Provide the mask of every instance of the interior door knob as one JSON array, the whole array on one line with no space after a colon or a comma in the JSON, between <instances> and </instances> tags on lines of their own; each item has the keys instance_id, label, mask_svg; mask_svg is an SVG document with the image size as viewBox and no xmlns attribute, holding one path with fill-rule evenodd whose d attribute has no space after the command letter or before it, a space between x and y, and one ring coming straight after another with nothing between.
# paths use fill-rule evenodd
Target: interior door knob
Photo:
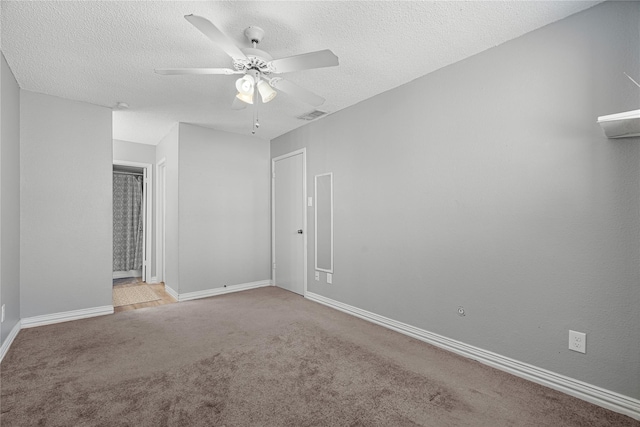
<instances>
[{"instance_id":1,"label":"interior door knob","mask_svg":"<svg viewBox=\"0 0 640 427\"><path fill-rule=\"evenodd\" d=\"M302 229L298 229L300 230L297 230L298 235L299 234L303 234L303 230Z\"/></svg>"}]
</instances>

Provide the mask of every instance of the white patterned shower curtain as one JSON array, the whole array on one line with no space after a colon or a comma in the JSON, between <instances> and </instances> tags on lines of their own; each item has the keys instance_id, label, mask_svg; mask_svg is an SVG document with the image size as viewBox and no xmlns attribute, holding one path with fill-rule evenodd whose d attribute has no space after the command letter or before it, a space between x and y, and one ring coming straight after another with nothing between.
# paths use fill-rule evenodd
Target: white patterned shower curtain
<instances>
[{"instance_id":1,"label":"white patterned shower curtain","mask_svg":"<svg viewBox=\"0 0 640 427\"><path fill-rule=\"evenodd\" d=\"M141 270L142 264L143 225L142 206L142 185L141 178L133 175L113 173L113 271L120 271Z\"/></svg>"}]
</instances>

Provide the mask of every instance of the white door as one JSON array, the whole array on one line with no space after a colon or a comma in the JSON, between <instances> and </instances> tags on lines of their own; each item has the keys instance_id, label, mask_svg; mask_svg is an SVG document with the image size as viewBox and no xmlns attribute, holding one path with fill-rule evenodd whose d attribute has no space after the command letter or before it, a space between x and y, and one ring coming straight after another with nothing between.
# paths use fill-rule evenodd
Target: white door
<instances>
[{"instance_id":1,"label":"white door","mask_svg":"<svg viewBox=\"0 0 640 427\"><path fill-rule=\"evenodd\" d=\"M306 229L305 200L306 196L305 173L305 151L301 150L273 159L272 163L273 181L272 189L273 207L273 277L275 285L304 296L306 288Z\"/></svg>"}]
</instances>

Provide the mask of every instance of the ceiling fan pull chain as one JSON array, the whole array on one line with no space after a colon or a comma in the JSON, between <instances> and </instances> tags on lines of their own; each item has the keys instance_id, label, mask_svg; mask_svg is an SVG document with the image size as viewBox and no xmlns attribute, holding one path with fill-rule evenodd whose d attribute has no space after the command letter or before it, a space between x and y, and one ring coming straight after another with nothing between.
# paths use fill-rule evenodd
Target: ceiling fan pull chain
<instances>
[{"instance_id":1,"label":"ceiling fan pull chain","mask_svg":"<svg viewBox=\"0 0 640 427\"><path fill-rule=\"evenodd\" d=\"M257 128L259 128L258 115L258 107L257 102L254 103L253 118L252 131L252 135L255 135Z\"/></svg>"}]
</instances>

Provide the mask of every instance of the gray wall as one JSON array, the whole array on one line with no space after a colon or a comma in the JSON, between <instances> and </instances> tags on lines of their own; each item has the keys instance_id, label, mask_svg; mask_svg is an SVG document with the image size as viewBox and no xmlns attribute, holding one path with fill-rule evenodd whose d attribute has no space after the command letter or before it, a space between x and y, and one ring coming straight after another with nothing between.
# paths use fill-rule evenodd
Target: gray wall
<instances>
[{"instance_id":1,"label":"gray wall","mask_svg":"<svg viewBox=\"0 0 640 427\"><path fill-rule=\"evenodd\" d=\"M113 159L135 162L152 164L152 177L151 181L153 186L152 195L152 204L151 208L152 218L152 222L149 226L152 231L152 241L150 251L151 268L153 277L157 276L156 269L156 215L155 211L156 203L156 161L156 147L157 146L113 139Z\"/></svg>"},{"instance_id":2,"label":"gray wall","mask_svg":"<svg viewBox=\"0 0 640 427\"><path fill-rule=\"evenodd\" d=\"M2 344L20 319L20 145L20 89L3 55L0 52L0 91L1 95L0 114L0 220L0 302L5 305L5 319L1 327L0 340Z\"/></svg>"},{"instance_id":3,"label":"gray wall","mask_svg":"<svg viewBox=\"0 0 640 427\"><path fill-rule=\"evenodd\" d=\"M135 162L155 164L156 162L156 147L157 146L113 139L113 160L125 160Z\"/></svg>"},{"instance_id":4,"label":"gray wall","mask_svg":"<svg viewBox=\"0 0 640 427\"><path fill-rule=\"evenodd\" d=\"M20 117L21 209L21 270L21 318L89 308L112 305L112 132L111 109L27 91L21 91Z\"/></svg>"},{"instance_id":5,"label":"gray wall","mask_svg":"<svg viewBox=\"0 0 640 427\"><path fill-rule=\"evenodd\" d=\"M313 234L309 234L309 291L635 398L640 398L640 361L639 212L639 139L607 140L596 122L597 116L639 108L639 92L622 73L640 76L639 45L640 2L608 2L462 61L271 141L271 157L307 146L309 195L315 173L334 172L335 234L335 272L332 285L313 280ZM568 351L568 329L587 332L587 355ZM466 318L456 315L458 305L466 307ZM313 224L313 209L308 210L309 225Z\"/></svg>"},{"instance_id":6,"label":"gray wall","mask_svg":"<svg viewBox=\"0 0 640 427\"><path fill-rule=\"evenodd\" d=\"M179 127L177 123L171 130L159 143L156 147L156 165L162 160L166 158L166 178L165 199L166 210L165 214L166 218L165 252L166 262L165 269L166 277L163 278L165 285L177 292L180 292L179 274L179 238L180 232L178 210L179 195L178 178L178 168L179 156L178 147Z\"/></svg>"},{"instance_id":7,"label":"gray wall","mask_svg":"<svg viewBox=\"0 0 640 427\"><path fill-rule=\"evenodd\" d=\"M223 132L181 123L179 135L180 267L180 293L185 293L270 279L270 171L269 142L256 138Z\"/></svg>"}]
</instances>

